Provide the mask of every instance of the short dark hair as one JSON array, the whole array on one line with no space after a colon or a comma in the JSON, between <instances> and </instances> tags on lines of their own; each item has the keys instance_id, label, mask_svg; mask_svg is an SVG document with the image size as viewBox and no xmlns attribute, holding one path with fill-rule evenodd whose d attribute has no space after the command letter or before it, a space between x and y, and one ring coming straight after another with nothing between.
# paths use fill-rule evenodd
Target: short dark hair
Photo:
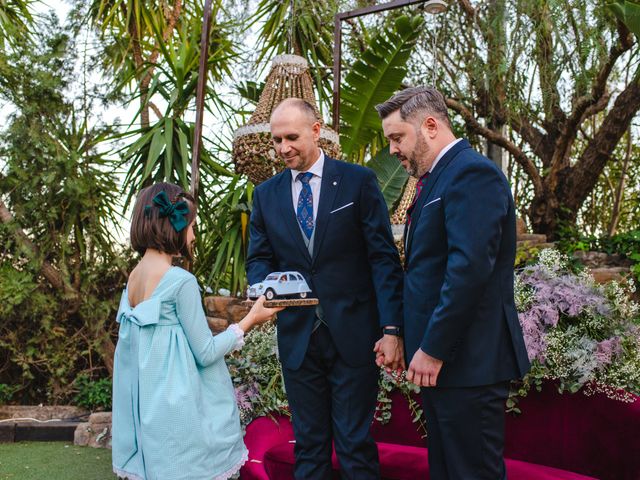
<instances>
[{"instance_id":1,"label":"short dark hair","mask_svg":"<svg viewBox=\"0 0 640 480\"><path fill-rule=\"evenodd\" d=\"M189 212L186 216L187 226L191 224L196 215L196 204L193 196L186 192L178 185L162 182L147 187L139 192L134 206L130 230L130 239L132 248L142 255L150 248L156 249L162 252L174 255L181 255L190 261L192 260L192 254L186 240L188 227L177 232L170 222L168 217L161 217L159 208L152 200L159 192L164 191L172 203L182 200L187 202Z\"/></svg>"},{"instance_id":2,"label":"short dark hair","mask_svg":"<svg viewBox=\"0 0 640 480\"><path fill-rule=\"evenodd\" d=\"M276 105L272 112L276 111L278 108L284 104L287 104L298 109L307 116L312 123L319 122L319 114L316 108L310 103L306 100L302 98L296 97L291 97L284 99Z\"/></svg>"},{"instance_id":3,"label":"short dark hair","mask_svg":"<svg viewBox=\"0 0 640 480\"><path fill-rule=\"evenodd\" d=\"M451 128L451 124L444 96L434 87L426 86L406 88L397 93L384 103L375 106L380 118L384 119L393 113L399 110L401 118L405 121L415 120L420 124L428 115L432 115L444 122Z\"/></svg>"}]
</instances>

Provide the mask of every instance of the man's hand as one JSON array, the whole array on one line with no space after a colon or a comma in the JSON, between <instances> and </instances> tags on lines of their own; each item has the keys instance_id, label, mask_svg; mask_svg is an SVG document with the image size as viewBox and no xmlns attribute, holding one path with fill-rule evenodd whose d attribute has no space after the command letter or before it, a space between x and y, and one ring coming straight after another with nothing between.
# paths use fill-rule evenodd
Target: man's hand
<instances>
[{"instance_id":1,"label":"man's hand","mask_svg":"<svg viewBox=\"0 0 640 480\"><path fill-rule=\"evenodd\" d=\"M406 369L404 357L404 350L402 338L398 336L385 334L381 339L377 341L374 347L374 352L376 352L376 364L380 367L384 366L387 372L395 371L400 372Z\"/></svg>"},{"instance_id":2,"label":"man's hand","mask_svg":"<svg viewBox=\"0 0 640 480\"><path fill-rule=\"evenodd\" d=\"M429 387L436 386L438 376L444 361L431 357L420 349L418 349L414 355L410 363L407 375L407 380L418 386L425 387Z\"/></svg>"}]
</instances>

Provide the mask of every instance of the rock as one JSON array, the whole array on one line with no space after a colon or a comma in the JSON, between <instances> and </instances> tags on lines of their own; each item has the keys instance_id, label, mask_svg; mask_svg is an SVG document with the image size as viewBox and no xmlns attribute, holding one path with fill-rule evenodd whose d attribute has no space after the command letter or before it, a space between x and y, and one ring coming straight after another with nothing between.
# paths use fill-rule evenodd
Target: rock
<instances>
[{"instance_id":1,"label":"rock","mask_svg":"<svg viewBox=\"0 0 640 480\"><path fill-rule=\"evenodd\" d=\"M91 414L89 418L89 423L94 424L111 423L112 416L112 412L98 412Z\"/></svg>"},{"instance_id":2,"label":"rock","mask_svg":"<svg viewBox=\"0 0 640 480\"><path fill-rule=\"evenodd\" d=\"M83 446L87 446L89 442L90 432L89 422L85 422L78 425L74 433L74 445Z\"/></svg>"},{"instance_id":3,"label":"rock","mask_svg":"<svg viewBox=\"0 0 640 480\"><path fill-rule=\"evenodd\" d=\"M233 297L215 296L208 296L204 298L205 308L209 315L213 316L222 317L226 317L227 307L235 300Z\"/></svg>"},{"instance_id":4,"label":"rock","mask_svg":"<svg viewBox=\"0 0 640 480\"><path fill-rule=\"evenodd\" d=\"M519 236L527 233L527 229L525 221L522 218L518 217L516 219L516 228L517 236Z\"/></svg>"},{"instance_id":5,"label":"rock","mask_svg":"<svg viewBox=\"0 0 640 480\"><path fill-rule=\"evenodd\" d=\"M229 324L229 320L213 317L207 317L207 321L209 326L213 333L219 333L223 331L227 328Z\"/></svg>"},{"instance_id":6,"label":"rock","mask_svg":"<svg viewBox=\"0 0 640 480\"><path fill-rule=\"evenodd\" d=\"M241 304L234 305L230 305L228 308L228 318L231 323L236 323L242 320L250 310L248 307Z\"/></svg>"},{"instance_id":7,"label":"rock","mask_svg":"<svg viewBox=\"0 0 640 480\"><path fill-rule=\"evenodd\" d=\"M546 235L542 234L520 234L518 235L517 236L517 241L522 242L529 242L533 244L542 243L546 243L547 239Z\"/></svg>"},{"instance_id":8,"label":"rock","mask_svg":"<svg viewBox=\"0 0 640 480\"><path fill-rule=\"evenodd\" d=\"M603 252L587 251L575 251L572 256L588 267L593 268L616 267L628 267L633 264L633 261L618 254L609 255L609 254Z\"/></svg>"},{"instance_id":9,"label":"rock","mask_svg":"<svg viewBox=\"0 0 640 480\"><path fill-rule=\"evenodd\" d=\"M74 445L89 446L95 448L111 448L111 433L112 417L111 412L100 412L91 415L89 422L79 424L74 433Z\"/></svg>"},{"instance_id":10,"label":"rock","mask_svg":"<svg viewBox=\"0 0 640 480\"><path fill-rule=\"evenodd\" d=\"M595 268L590 270L590 272L596 282L602 284L607 283L611 281L616 281L618 282L623 280L625 276L629 273L629 269L624 267L611 267L609 268Z\"/></svg>"}]
</instances>

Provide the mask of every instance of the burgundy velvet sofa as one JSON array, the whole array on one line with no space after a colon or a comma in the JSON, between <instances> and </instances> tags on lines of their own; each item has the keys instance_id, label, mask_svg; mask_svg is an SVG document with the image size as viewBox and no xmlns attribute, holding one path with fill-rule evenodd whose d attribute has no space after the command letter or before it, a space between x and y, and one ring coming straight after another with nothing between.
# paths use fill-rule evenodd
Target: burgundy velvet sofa
<instances>
[{"instance_id":1,"label":"burgundy velvet sofa","mask_svg":"<svg viewBox=\"0 0 640 480\"><path fill-rule=\"evenodd\" d=\"M522 414L515 416L507 413L505 455L508 480L584 480L596 478L603 480L640 480L640 396L632 403L625 403L609 399L601 394L586 396L582 394L559 394L553 385L547 385L542 392L532 392L519 403ZM414 424L405 399L398 393L392 395L392 420L384 425L374 421L372 433L378 445L382 478L389 480L429 480L427 449ZM288 416L274 418L259 417L247 426L245 442L249 450L249 460L241 471L241 480L291 480L293 476L293 432ZM334 478L339 478L339 464L333 454Z\"/></svg>"}]
</instances>

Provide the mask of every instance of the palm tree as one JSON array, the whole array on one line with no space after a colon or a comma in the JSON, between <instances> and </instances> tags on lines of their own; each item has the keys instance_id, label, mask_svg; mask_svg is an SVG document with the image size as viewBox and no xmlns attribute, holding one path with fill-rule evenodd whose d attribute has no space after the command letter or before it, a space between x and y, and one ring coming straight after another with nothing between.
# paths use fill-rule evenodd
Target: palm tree
<instances>
[{"instance_id":1,"label":"palm tree","mask_svg":"<svg viewBox=\"0 0 640 480\"><path fill-rule=\"evenodd\" d=\"M5 49L7 44L13 43L13 40L18 34L23 35L27 33L29 24L33 21L30 11L30 6L34 0L0 0L0 48Z\"/></svg>"}]
</instances>

